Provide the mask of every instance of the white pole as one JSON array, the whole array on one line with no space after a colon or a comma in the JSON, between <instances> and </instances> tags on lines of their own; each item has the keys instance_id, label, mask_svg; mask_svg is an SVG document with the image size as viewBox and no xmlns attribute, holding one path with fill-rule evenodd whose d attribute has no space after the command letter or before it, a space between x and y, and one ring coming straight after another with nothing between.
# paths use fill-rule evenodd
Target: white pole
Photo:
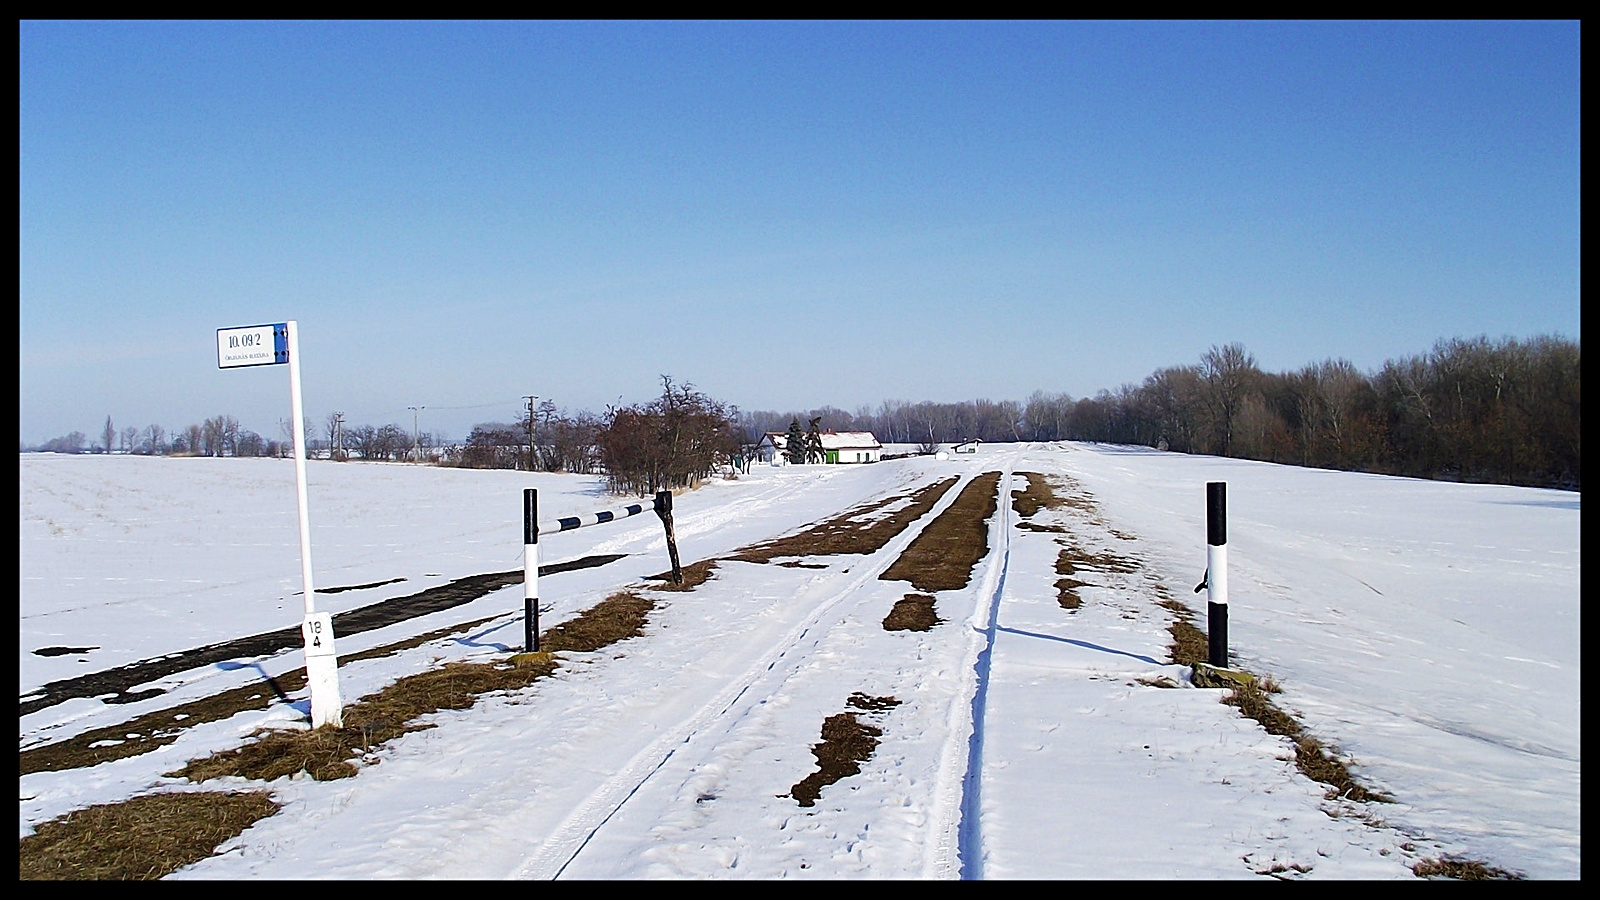
<instances>
[{"instance_id":1,"label":"white pole","mask_svg":"<svg viewBox=\"0 0 1600 900\"><path fill-rule=\"evenodd\" d=\"M334 637L330 614L315 612L312 564L311 560L302 394L299 362L297 321L288 321L287 326L291 400L300 548L305 614L302 627L306 650L307 681L310 689L312 726L316 728L330 724L337 728L342 727L342 702L339 692Z\"/></svg>"}]
</instances>

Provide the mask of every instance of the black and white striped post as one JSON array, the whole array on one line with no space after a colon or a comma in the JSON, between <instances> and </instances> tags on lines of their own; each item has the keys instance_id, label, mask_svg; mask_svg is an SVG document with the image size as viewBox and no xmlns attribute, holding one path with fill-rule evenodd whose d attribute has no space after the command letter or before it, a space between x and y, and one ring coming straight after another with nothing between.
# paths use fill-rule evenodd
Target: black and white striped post
<instances>
[{"instance_id":1,"label":"black and white striped post","mask_svg":"<svg viewBox=\"0 0 1600 900\"><path fill-rule=\"evenodd\" d=\"M677 564L677 550L671 526L671 492L663 492L656 497L654 504L633 503L614 511L604 511L562 518L539 524L537 489L528 487L524 491L524 550L525 652L539 652L539 617L538 603L539 535L552 534L629 517L653 510L660 514L667 529L676 582ZM666 497L665 505L666 513L662 513L663 493Z\"/></svg>"},{"instance_id":2,"label":"black and white striped post","mask_svg":"<svg viewBox=\"0 0 1600 900\"><path fill-rule=\"evenodd\" d=\"M1226 669L1228 665L1228 643L1227 548L1226 525L1226 482L1207 482L1207 569L1206 582L1208 593L1208 654L1210 666Z\"/></svg>"},{"instance_id":3,"label":"black and white striped post","mask_svg":"<svg viewBox=\"0 0 1600 900\"><path fill-rule=\"evenodd\" d=\"M525 639L525 652L537 652L539 648L538 605L539 529L537 523L537 489L529 488L524 491L524 551Z\"/></svg>"}]
</instances>

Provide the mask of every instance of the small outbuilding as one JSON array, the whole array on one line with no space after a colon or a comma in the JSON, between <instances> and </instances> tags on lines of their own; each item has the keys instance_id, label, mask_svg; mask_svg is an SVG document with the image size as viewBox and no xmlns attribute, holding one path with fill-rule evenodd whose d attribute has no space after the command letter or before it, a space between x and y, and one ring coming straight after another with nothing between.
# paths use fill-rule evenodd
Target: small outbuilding
<instances>
[{"instance_id":1,"label":"small outbuilding","mask_svg":"<svg viewBox=\"0 0 1600 900\"><path fill-rule=\"evenodd\" d=\"M981 442L979 439L970 439L953 445L951 449L953 453L968 454L975 454Z\"/></svg>"}]
</instances>

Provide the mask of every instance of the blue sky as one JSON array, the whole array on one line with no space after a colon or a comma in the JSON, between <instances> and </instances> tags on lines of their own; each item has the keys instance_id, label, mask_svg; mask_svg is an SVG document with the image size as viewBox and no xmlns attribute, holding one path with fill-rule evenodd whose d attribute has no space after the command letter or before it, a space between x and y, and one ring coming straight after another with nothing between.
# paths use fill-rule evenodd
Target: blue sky
<instances>
[{"instance_id":1,"label":"blue sky","mask_svg":"<svg viewBox=\"0 0 1600 900\"><path fill-rule=\"evenodd\" d=\"M20 22L19 253L20 433L26 443L114 424L179 428L223 412L270 438L289 414L286 368L216 369L215 329L298 320L306 412L315 424L337 409L353 424L403 423L464 439L473 422L514 419L529 393L574 411L649 400L664 373L745 409L857 408L891 400L1023 399L1036 390L1092 396L1237 340L1270 372L1342 356L1366 371L1454 336L1579 336L1580 26L1575 22L384 23Z\"/></svg>"}]
</instances>

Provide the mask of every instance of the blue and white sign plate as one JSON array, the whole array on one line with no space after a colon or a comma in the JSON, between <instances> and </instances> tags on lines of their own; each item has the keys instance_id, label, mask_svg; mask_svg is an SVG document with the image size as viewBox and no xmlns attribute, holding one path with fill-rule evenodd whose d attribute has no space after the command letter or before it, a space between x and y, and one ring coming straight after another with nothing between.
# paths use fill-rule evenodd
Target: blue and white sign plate
<instances>
[{"instance_id":1,"label":"blue and white sign plate","mask_svg":"<svg viewBox=\"0 0 1600 900\"><path fill-rule=\"evenodd\" d=\"M218 367L223 368L283 364L289 362L288 335L288 323L279 323L217 330Z\"/></svg>"}]
</instances>

